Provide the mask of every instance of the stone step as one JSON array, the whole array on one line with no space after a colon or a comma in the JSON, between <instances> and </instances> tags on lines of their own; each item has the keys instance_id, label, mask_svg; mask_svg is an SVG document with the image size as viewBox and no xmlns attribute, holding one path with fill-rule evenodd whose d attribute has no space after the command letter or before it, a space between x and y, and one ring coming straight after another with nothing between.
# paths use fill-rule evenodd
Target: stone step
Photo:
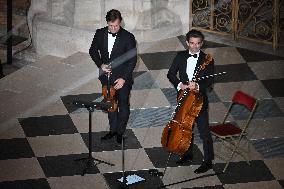
<instances>
[{"instance_id":1,"label":"stone step","mask_svg":"<svg viewBox=\"0 0 284 189\"><path fill-rule=\"evenodd\" d=\"M30 62L36 62L37 58L37 56L34 48L32 47L30 47L22 51L15 54L14 53L14 58L21 59L19 60L24 60Z\"/></svg>"},{"instance_id":2,"label":"stone step","mask_svg":"<svg viewBox=\"0 0 284 189\"><path fill-rule=\"evenodd\" d=\"M66 58L62 59L61 62L75 66L90 65L94 64L94 63L89 54L87 53L82 52L79 52L75 53Z\"/></svg>"}]
</instances>

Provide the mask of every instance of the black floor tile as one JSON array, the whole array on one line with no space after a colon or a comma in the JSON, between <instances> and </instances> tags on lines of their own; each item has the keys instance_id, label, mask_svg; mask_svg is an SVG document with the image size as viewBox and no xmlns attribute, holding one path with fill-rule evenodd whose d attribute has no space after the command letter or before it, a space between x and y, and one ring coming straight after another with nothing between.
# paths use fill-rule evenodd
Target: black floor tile
<instances>
[{"instance_id":1,"label":"black floor tile","mask_svg":"<svg viewBox=\"0 0 284 189\"><path fill-rule=\"evenodd\" d=\"M129 185L129 189L156 189L163 184L161 179L157 176L150 175L148 170L140 170L136 171L126 171L125 174L126 178L128 175L132 175L134 174L141 177L145 179L145 180ZM120 179L122 176L122 172L116 172L114 173L107 173L103 174L108 185L110 189L115 189L119 188L120 184L120 182L116 179Z\"/></svg>"},{"instance_id":2,"label":"black floor tile","mask_svg":"<svg viewBox=\"0 0 284 189\"><path fill-rule=\"evenodd\" d=\"M261 100L258 100L258 105L253 116L253 118L260 118L279 117L284 116L283 112L280 110L276 103L273 99L265 99ZM233 116L235 120L243 120L248 118L250 113L244 106L240 105L234 105L234 106L231 111L231 115ZM228 107L229 107L230 103L228 102L224 102L225 106Z\"/></svg>"},{"instance_id":3,"label":"black floor tile","mask_svg":"<svg viewBox=\"0 0 284 189\"><path fill-rule=\"evenodd\" d=\"M69 155L51 156L43 157L39 157L38 160L47 178L48 177L56 177L67 176L80 175L82 174L85 167L85 162L83 161L74 161L80 158L83 158L88 156L88 154L71 154ZM97 166L93 163L94 164L90 164L89 168L86 173L89 174L95 174L99 173Z\"/></svg>"},{"instance_id":4,"label":"black floor tile","mask_svg":"<svg viewBox=\"0 0 284 189\"><path fill-rule=\"evenodd\" d=\"M269 92L272 97L284 97L284 89L283 85L284 81L284 78L280 79L277 79L263 80L262 81L263 84Z\"/></svg>"},{"instance_id":5,"label":"black floor tile","mask_svg":"<svg viewBox=\"0 0 284 189\"><path fill-rule=\"evenodd\" d=\"M149 72L145 72L139 75L134 78L134 83L132 87L133 90L137 90L150 89L159 88L158 86L155 82L155 81Z\"/></svg>"},{"instance_id":6,"label":"black floor tile","mask_svg":"<svg viewBox=\"0 0 284 189\"><path fill-rule=\"evenodd\" d=\"M50 189L50 187L46 179L42 178L39 179L23 180L12 181L0 182L0 188L3 189Z\"/></svg>"},{"instance_id":7,"label":"black floor tile","mask_svg":"<svg viewBox=\"0 0 284 189\"><path fill-rule=\"evenodd\" d=\"M254 160L256 161L251 161L251 165L250 166L245 162L244 161L238 162L231 162L228 167L225 173L223 174L217 174L218 177L222 184L227 184L246 183L251 182L268 181L276 179L274 177L268 168L263 161L259 160ZM215 164L214 168L213 168L215 172L218 172L224 168L225 164L223 163L217 163L219 164Z\"/></svg>"},{"instance_id":8,"label":"black floor tile","mask_svg":"<svg viewBox=\"0 0 284 189\"><path fill-rule=\"evenodd\" d=\"M283 187L281 188L284 188L284 180L278 180L279 184Z\"/></svg>"},{"instance_id":9,"label":"black floor tile","mask_svg":"<svg viewBox=\"0 0 284 189\"><path fill-rule=\"evenodd\" d=\"M171 106L176 106L177 102L177 90L174 88L164 88L162 89L161 89L164 94L169 102Z\"/></svg>"},{"instance_id":10,"label":"black floor tile","mask_svg":"<svg viewBox=\"0 0 284 189\"><path fill-rule=\"evenodd\" d=\"M253 71L250 68L246 63L243 63L241 64L220 65L215 65L215 73L226 72L223 76L217 77L214 78L214 82L217 83L233 82L246 81L257 80L257 78Z\"/></svg>"},{"instance_id":11,"label":"black floor tile","mask_svg":"<svg viewBox=\"0 0 284 189\"><path fill-rule=\"evenodd\" d=\"M33 157L35 156L33 151L28 142L26 138L15 138L13 139L1 139L0 142L0 160L10 159L27 158Z\"/></svg>"},{"instance_id":12,"label":"black floor tile","mask_svg":"<svg viewBox=\"0 0 284 189\"><path fill-rule=\"evenodd\" d=\"M175 110L171 107L160 107L158 108L136 109L131 111L130 116L128 123L128 124L131 128L156 127L165 126L171 117L172 113Z\"/></svg>"},{"instance_id":13,"label":"black floor tile","mask_svg":"<svg viewBox=\"0 0 284 189\"><path fill-rule=\"evenodd\" d=\"M237 49L242 56L245 60L247 62L253 62L264 61L279 60L284 59L284 57L277 56L273 55L260 52L250 50L242 48L237 48Z\"/></svg>"},{"instance_id":14,"label":"black floor tile","mask_svg":"<svg viewBox=\"0 0 284 189\"><path fill-rule=\"evenodd\" d=\"M153 148L145 148L145 150L148 156L156 168L165 168L169 153L163 148L161 147L155 147ZM182 165L183 166L196 165L200 165L203 159L203 156L201 152L198 147L194 144L193 154L194 154L193 162L191 164L188 162ZM180 156L172 154L171 156L167 167L178 167L178 165L176 163L177 159L178 161Z\"/></svg>"},{"instance_id":15,"label":"black floor tile","mask_svg":"<svg viewBox=\"0 0 284 189\"><path fill-rule=\"evenodd\" d=\"M156 70L165 69L169 69L170 65L172 64L173 60L175 57L177 53L176 51L168 51L170 52L165 52L149 53L141 54L140 56L145 64L149 70Z\"/></svg>"},{"instance_id":16,"label":"black floor tile","mask_svg":"<svg viewBox=\"0 0 284 189\"><path fill-rule=\"evenodd\" d=\"M104 131L100 132L93 132L92 135L92 139L93 143L92 148L92 152L112 151L117 150L121 150L121 145L116 142L116 137L114 137L111 139L102 141L101 138L103 136L107 133L107 131ZM138 140L132 130L128 129L127 129L125 133L126 136L125 141L125 145L124 149L137 149L141 148L140 142ZM88 147L89 143L89 134L87 133L81 133L81 135L87 147Z\"/></svg>"},{"instance_id":17,"label":"black floor tile","mask_svg":"<svg viewBox=\"0 0 284 189\"><path fill-rule=\"evenodd\" d=\"M252 140L251 142L257 151L265 158L275 158L280 157L280 158L284 157L284 138L282 137L279 138L263 139L256 140Z\"/></svg>"},{"instance_id":18,"label":"black floor tile","mask_svg":"<svg viewBox=\"0 0 284 189\"><path fill-rule=\"evenodd\" d=\"M74 95L62 96L61 99L68 112L71 113L81 108L73 104L73 102L78 101L83 101L92 102L96 100L97 99L103 95L100 93L94 93L92 94L84 94Z\"/></svg>"},{"instance_id":19,"label":"black floor tile","mask_svg":"<svg viewBox=\"0 0 284 189\"><path fill-rule=\"evenodd\" d=\"M76 133L78 132L72 120L69 115L55 115L53 116L32 117L27 118L23 118L19 119L19 121L26 135L26 136L30 137L41 136L55 135L66 134L71 134Z\"/></svg>"}]
</instances>

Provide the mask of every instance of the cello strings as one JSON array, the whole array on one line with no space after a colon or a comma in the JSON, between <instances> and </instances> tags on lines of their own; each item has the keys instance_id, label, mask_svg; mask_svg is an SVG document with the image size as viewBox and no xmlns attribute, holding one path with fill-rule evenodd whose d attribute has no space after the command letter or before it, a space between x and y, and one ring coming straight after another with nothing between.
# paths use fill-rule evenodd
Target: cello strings
<instances>
[{"instance_id":1,"label":"cello strings","mask_svg":"<svg viewBox=\"0 0 284 189\"><path fill-rule=\"evenodd\" d=\"M139 156L140 158L140 154L142 149L144 150L144 148L139 148L138 152L137 152L133 162L131 166L130 165L130 170L133 170L134 167L137 162L138 158ZM149 136L149 134L151 126L151 121L148 126L145 128L147 128L141 142L142 144L141 143L142 147L145 140L146 141L147 136ZM147 100L145 100L149 97L150 98L152 98L150 91L149 93L148 91L147 96L145 96L145 98L144 104L146 104ZM155 82L153 82L150 88L153 88L155 86ZM133 123L135 123L135 119L138 119L139 115L133 120ZM136 79L143 76L143 74L139 76Z\"/></svg>"},{"instance_id":2,"label":"cello strings","mask_svg":"<svg viewBox=\"0 0 284 189\"><path fill-rule=\"evenodd\" d=\"M172 153L169 153L166 163L166 165L163 171L163 173L161 179L162 181L164 177L167 169L168 168L168 164L170 159L172 155Z\"/></svg>"},{"instance_id":3,"label":"cello strings","mask_svg":"<svg viewBox=\"0 0 284 189\"><path fill-rule=\"evenodd\" d=\"M196 81L198 81L212 77L222 75L228 73L226 72L220 72L218 73L213 74L209 75L208 75L201 77L197 78Z\"/></svg>"}]
</instances>

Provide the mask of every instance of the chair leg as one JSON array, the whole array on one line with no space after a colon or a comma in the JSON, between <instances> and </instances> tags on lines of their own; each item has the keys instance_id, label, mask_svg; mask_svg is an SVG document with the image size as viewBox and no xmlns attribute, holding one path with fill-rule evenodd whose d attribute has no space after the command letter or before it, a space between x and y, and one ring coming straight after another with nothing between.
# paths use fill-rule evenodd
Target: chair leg
<instances>
[{"instance_id":1,"label":"chair leg","mask_svg":"<svg viewBox=\"0 0 284 189\"><path fill-rule=\"evenodd\" d=\"M232 146L233 144L234 148L227 162L226 163L226 164L223 170L223 174L225 172L229 164L229 163L233 157L234 155L237 151L239 147L240 141L241 143L242 135L237 141L235 144L233 141ZM249 165L251 164L247 161L247 162ZM245 159L247 158L242 157ZM239 153L241 152L239 151L238 151ZM232 137L231 139L233 139Z\"/></svg>"},{"instance_id":2,"label":"chair leg","mask_svg":"<svg viewBox=\"0 0 284 189\"><path fill-rule=\"evenodd\" d=\"M223 170L223 174L227 169L228 167L230 162L236 153L242 157L247 163L249 165L250 165L250 161L249 160L247 156L246 158L246 151L243 149L239 147L239 145L241 141L242 138L240 138L235 142L234 138L231 137L231 141L228 141L228 140L216 137L214 141L217 141L215 140L220 139L221 141L223 146L227 149L231 151L230 155L226 157L230 157L229 158L225 158L220 155L216 154L214 155L220 159L224 160L226 162L225 166Z\"/></svg>"},{"instance_id":3,"label":"chair leg","mask_svg":"<svg viewBox=\"0 0 284 189\"><path fill-rule=\"evenodd\" d=\"M223 170L223 172L224 174L232 158L235 153L236 150L233 150L228 160L227 161L225 166Z\"/></svg>"},{"instance_id":4,"label":"chair leg","mask_svg":"<svg viewBox=\"0 0 284 189\"><path fill-rule=\"evenodd\" d=\"M249 151L247 151L244 149L240 147L239 148L240 142L243 140L241 139L246 139L246 141L248 141L247 137L244 135L240 137L236 143L233 143L233 144L236 148L236 153L240 155L247 163L249 166L250 164ZM249 147L249 142L248 144L248 149Z\"/></svg>"},{"instance_id":5,"label":"chair leg","mask_svg":"<svg viewBox=\"0 0 284 189\"><path fill-rule=\"evenodd\" d=\"M250 165L249 160L248 156L247 158L246 155L247 154L249 153L247 152L243 149L239 147L236 143L232 142L229 143L234 147L232 148L229 146L226 147L232 151L236 148L235 154L236 153L239 155Z\"/></svg>"}]
</instances>

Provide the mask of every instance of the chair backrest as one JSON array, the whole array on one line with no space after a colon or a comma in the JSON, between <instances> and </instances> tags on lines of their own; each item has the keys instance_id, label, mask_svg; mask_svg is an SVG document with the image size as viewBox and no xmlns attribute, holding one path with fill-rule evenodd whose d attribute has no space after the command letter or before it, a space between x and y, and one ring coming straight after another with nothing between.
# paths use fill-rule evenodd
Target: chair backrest
<instances>
[{"instance_id":1,"label":"chair backrest","mask_svg":"<svg viewBox=\"0 0 284 189\"><path fill-rule=\"evenodd\" d=\"M250 111L252 111L254 108L256 104L256 99L253 97L241 91L236 91L232 99L232 102L235 103L243 105Z\"/></svg>"}]
</instances>

